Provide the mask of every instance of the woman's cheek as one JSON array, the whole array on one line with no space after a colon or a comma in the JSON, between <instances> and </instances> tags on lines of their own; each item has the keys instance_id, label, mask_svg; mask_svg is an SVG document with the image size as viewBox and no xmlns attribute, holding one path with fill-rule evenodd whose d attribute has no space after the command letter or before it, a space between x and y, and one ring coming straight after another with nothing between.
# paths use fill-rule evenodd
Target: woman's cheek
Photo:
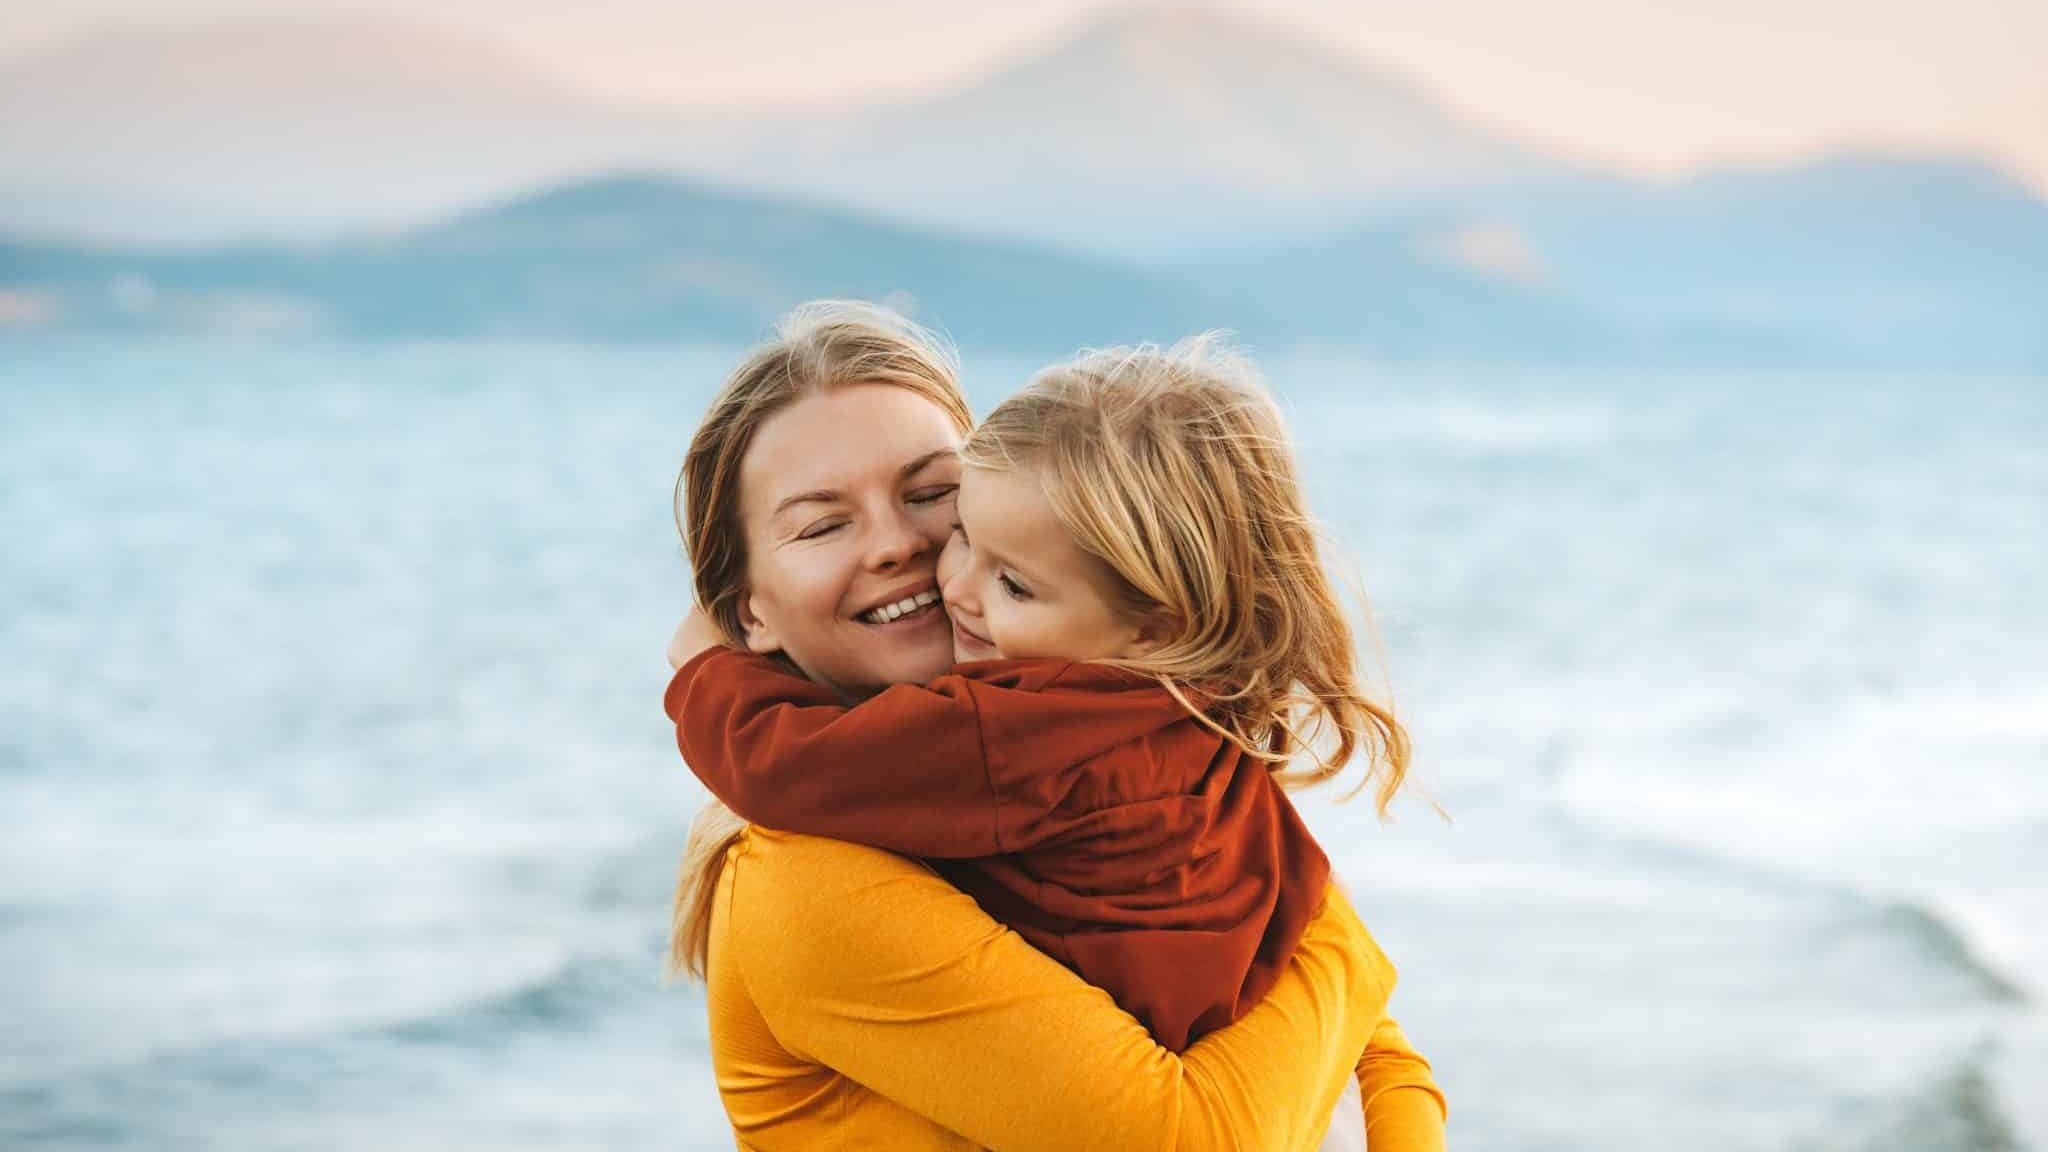
<instances>
[{"instance_id":1,"label":"woman's cheek","mask_svg":"<svg viewBox=\"0 0 2048 1152\"><path fill-rule=\"evenodd\" d=\"M917 507L911 519L917 530L936 548L943 548L952 535L952 528L957 519L952 500L948 499L932 504Z\"/></svg>"},{"instance_id":2,"label":"woman's cheek","mask_svg":"<svg viewBox=\"0 0 2048 1152\"><path fill-rule=\"evenodd\" d=\"M833 539L815 547L798 562L796 574L804 589L803 602L807 612L820 622L837 617L840 601L851 574L853 550L841 539ZM842 531L834 536L847 538L851 533Z\"/></svg>"},{"instance_id":3,"label":"woman's cheek","mask_svg":"<svg viewBox=\"0 0 2048 1152\"><path fill-rule=\"evenodd\" d=\"M854 584L860 580L871 553L868 544L854 540L852 533L841 533L843 539L835 541L821 580L834 613Z\"/></svg>"}]
</instances>

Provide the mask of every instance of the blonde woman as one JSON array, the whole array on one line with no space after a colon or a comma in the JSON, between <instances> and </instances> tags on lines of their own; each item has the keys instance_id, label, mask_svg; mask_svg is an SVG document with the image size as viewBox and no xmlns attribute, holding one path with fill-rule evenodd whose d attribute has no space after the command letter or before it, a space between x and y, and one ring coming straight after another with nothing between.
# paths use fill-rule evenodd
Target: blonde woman
<instances>
[{"instance_id":1,"label":"blonde woman","mask_svg":"<svg viewBox=\"0 0 2048 1152\"><path fill-rule=\"evenodd\" d=\"M1320 902L1265 996L1238 1019L1175 1055L1109 997L993 920L972 900L921 863L848 843L749 828L715 805L698 818L679 895L676 961L707 980L714 1064L726 1108L742 1148L1315 1148L1383 1015L1394 973L1339 896ZM843 701L861 700L892 684L923 683L953 663L953 627L933 602L938 555L952 528L967 415L949 358L918 330L880 311L838 304L803 310L728 380L688 453L679 510L701 604L725 641L778 658Z\"/></svg>"}]
</instances>

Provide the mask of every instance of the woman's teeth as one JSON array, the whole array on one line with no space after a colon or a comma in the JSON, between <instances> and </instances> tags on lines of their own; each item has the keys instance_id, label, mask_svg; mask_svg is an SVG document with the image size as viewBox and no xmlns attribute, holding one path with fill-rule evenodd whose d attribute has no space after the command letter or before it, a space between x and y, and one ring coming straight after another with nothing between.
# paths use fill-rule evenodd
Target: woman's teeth
<instances>
[{"instance_id":1,"label":"woman's teeth","mask_svg":"<svg viewBox=\"0 0 2048 1152\"><path fill-rule=\"evenodd\" d=\"M870 611L861 615L863 621L874 624L885 624L919 609L937 603L940 599L940 595L935 589Z\"/></svg>"}]
</instances>

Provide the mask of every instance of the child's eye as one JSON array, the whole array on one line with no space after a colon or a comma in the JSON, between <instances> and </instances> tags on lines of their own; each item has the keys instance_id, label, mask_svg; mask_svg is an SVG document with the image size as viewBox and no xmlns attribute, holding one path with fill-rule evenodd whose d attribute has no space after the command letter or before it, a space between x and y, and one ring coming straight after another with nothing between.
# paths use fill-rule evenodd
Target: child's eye
<instances>
[{"instance_id":1,"label":"child's eye","mask_svg":"<svg viewBox=\"0 0 2048 1152\"><path fill-rule=\"evenodd\" d=\"M913 492L909 497L910 502L924 505L935 504L952 496L957 490L958 485L939 485Z\"/></svg>"},{"instance_id":2,"label":"child's eye","mask_svg":"<svg viewBox=\"0 0 2048 1152\"><path fill-rule=\"evenodd\" d=\"M1030 592L1024 588L1008 575L999 573L997 579L1007 595L1016 600L1028 600L1032 598Z\"/></svg>"}]
</instances>

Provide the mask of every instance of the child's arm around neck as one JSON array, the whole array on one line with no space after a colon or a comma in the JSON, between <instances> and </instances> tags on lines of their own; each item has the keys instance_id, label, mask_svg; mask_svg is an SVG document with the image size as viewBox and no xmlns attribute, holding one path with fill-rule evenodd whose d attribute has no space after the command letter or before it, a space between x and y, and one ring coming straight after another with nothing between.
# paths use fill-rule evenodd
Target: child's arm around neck
<instances>
[{"instance_id":1,"label":"child's arm around neck","mask_svg":"<svg viewBox=\"0 0 2048 1152\"><path fill-rule=\"evenodd\" d=\"M723 643L724 639L717 627L701 608L693 606L672 636L667 649L667 657L672 670L678 670L696 656Z\"/></svg>"},{"instance_id":2,"label":"child's arm around neck","mask_svg":"<svg viewBox=\"0 0 2048 1152\"><path fill-rule=\"evenodd\" d=\"M683 660L663 700L686 763L710 791L742 817L765 826L862 843L910 856L961 858L997 855L1007 850L999 839L999 796L990 776L976 705L968 682L949 676L931 687L898 685L852 709L825 687L791 674L766 658L712 644Z\"/></svg>"}]
</instances>

